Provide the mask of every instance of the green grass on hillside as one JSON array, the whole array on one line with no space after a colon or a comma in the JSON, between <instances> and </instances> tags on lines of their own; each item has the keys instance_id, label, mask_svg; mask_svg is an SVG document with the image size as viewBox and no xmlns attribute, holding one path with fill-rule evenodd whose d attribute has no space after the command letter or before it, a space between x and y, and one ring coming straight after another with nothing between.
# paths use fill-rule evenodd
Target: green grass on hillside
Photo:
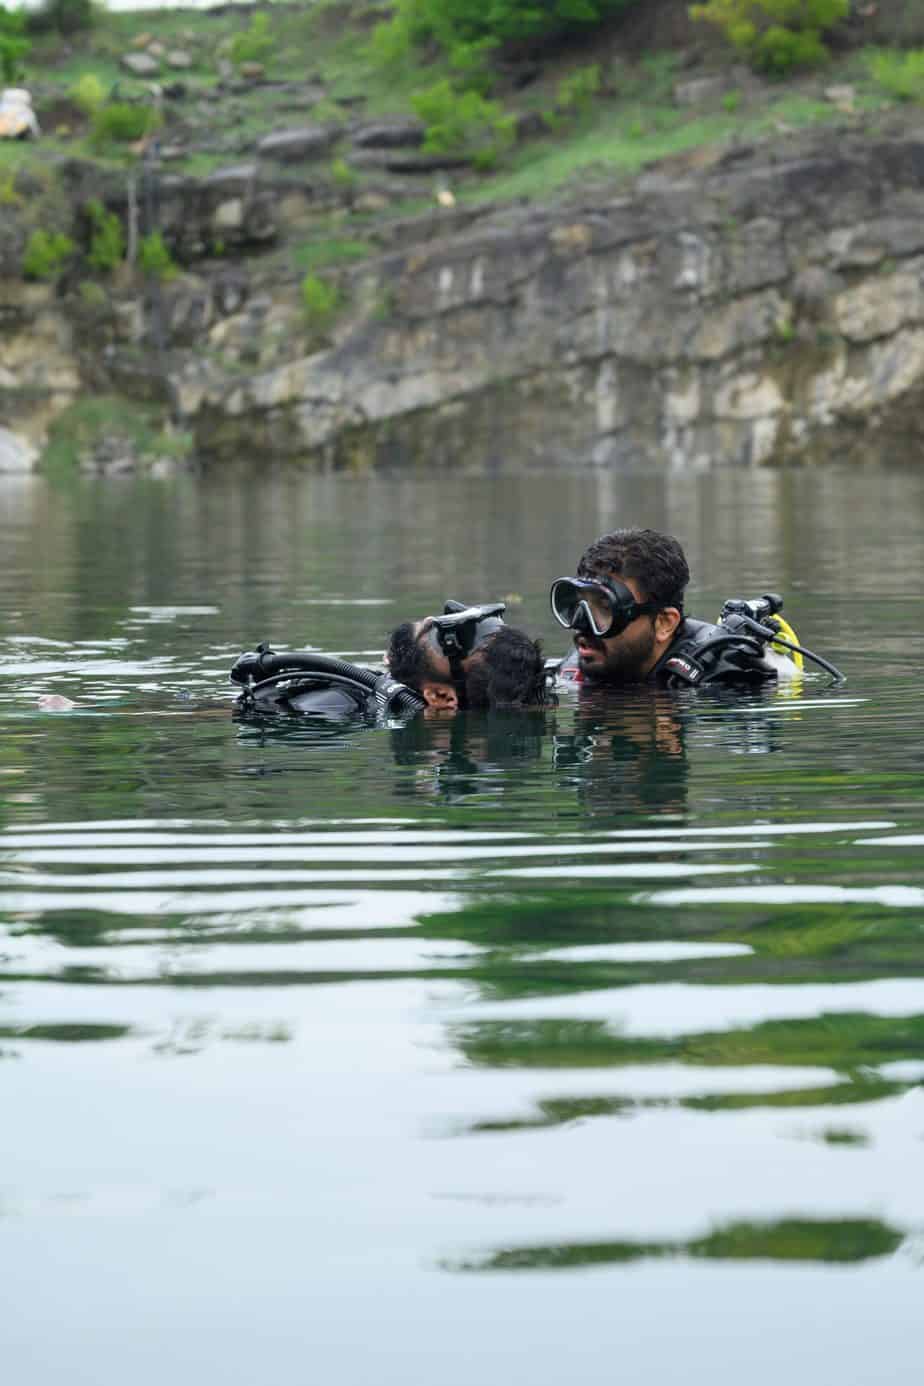
<instances>
[{"instance_id":1,"label":"green grass on hillside","mask_svg":"<svg viewBox=\"0 0 924 1386\"><path fill-rule=\"evenodd\" d=\"M169 143L172 120L182 129L194 115L201 125L191 136L215 147L195 150L175 168L198 176L246 156L267 130L307 120L410 115L410 96L448 75L447 63L414 54L386 70L373 64L368 46L376 20L388 15L388 6L369 0L315 0L311 5L266 5L276 46L265 62L269 78L320 86L326 94L323 110L297 109L290 93L261 85L235 93L216 108L214 129L198 98L219 80L217 57L250 23L253 7L216 11L156 10L102 15L96 29L65 42L51 35L36 41L25 78L67 94L81 76L92 72L109 92L118 84L120 95L143 94L146 88L119 68L119 60L142 31L196 56L193 70L161 75L183 81L189 95L170 107L163 138ZM649 54L630 64L615 48L596 54L587 50L550 55L529 86L506 91L502 75L492 95L510 110L553 117L560 83L599 58L601 87L578 116L560 115L548 133L517 145L490 174L465 173L452 178L455 195L473 199L548 198L594 170L609 179L631 176L649 164L702 147L759 138L844 118L824 88L848 82L854 89L857 112L897 106L901 98L875 76L895 69L899 59L889 50L859 51L833 62L824 71L782 83L750 78L703 107L678 107L672 97L681 58L676 52ZM0 172L23 159L34 161L65 152L95 157L78 122L69 137L50 128L37 145L14 152L0 143ZM299 268L310 270L327 261L323 239L299 250Z\"/></svg>"}]
</instances>

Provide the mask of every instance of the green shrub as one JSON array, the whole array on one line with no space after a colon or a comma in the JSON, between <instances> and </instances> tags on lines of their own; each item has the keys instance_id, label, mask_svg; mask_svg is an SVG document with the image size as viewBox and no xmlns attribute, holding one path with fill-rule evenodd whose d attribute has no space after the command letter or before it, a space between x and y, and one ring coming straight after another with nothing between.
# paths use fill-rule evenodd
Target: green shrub
<instances>
[{"instance_id":1,"label":"green shrub","mask_svg":"<svg viewBox=\"0 0 924 1386\"><path fill-rule=\"evenodd\" d=\"M313 274L307 274L301 282L301 296L302 308L307 325L312 332L321 334L330 326L340 307L340 296L337 286L324 280Z\"/></svg>"},{"instance_id":2,"label":"green shrub","mask_svg":"<svg viewBox=\"0 0 924 1386\"><path fill-rule=\"evenodd\" d=\"M354 186L357 180L356 172L343 158L339 157L333 160L330 166L330 175L334 184L344 189L348 189Z\"/></svg>"},{"instance_id":3,"label":"green shrub","mask_svg":"<svg viewBox=\"0 0 924 1386\"><path fill-rule=\"evenodd\" d=\"M423 149L425 153L456 154L469 158L479 167L485 168L493 165L501 153L512 144L515 137L515 119L505 114L500 104L486 99L475 91L458 92L447 78L410 98L413 108L426 127Z\"/></svg>"},{"instance_id":4,"label":"green shrub","mask_svg":"<svg viewBox=\"0 0 924 1386\"><path fill-rule=\"evenodd\" d=\"M179 271L160 232L155 230L140 240L138 257L139 263L144 273L158 279L166 281L175 277Z\"/></svg>"},{"instance_id":5,"label":"green shrub","mask_svg":"<svg viewBox=\"0 0 924 1386\"><path fill-rule=\"evenodd\" d=\"M20 73L20 64L27 55L31 48L31 42L23 37L15 37L9 34L0 33L0 75L3 81L12 83L16 81Z\"/></svg>"},{"instance_id":6,"label":"green shrub","mask_svg":"<svg viewBox=\"0 0 924 1386\"><path fill-rule=\"evenodd\" d=\"M124 257L125 249L125 242L120 219L115 213L108 212L99 200L92 200L86 204L85 210L92 227L90 243L87 260L92 267L104 272L112 272Z\"/></svg>"},{"instance_id":7,"label":"green shrub","mask_svg":"<svg viewBox=\"0 0 924 1386\"><path fill-rule=\"evenodd\" d=\"M105 290L94 280L83 280L78 287L81 301L85 308L94 312L98 312L105 308L109 301Z\"/></svg>"},{"instance_id":8,"label":"green shrub","mask_svg":"<svg viewBox=\"0 0 924 1386\"><path fill-rule=\"evenodd\" d=\"M101 107L92 118L91 139L94 145L100 148L110 144L135 142L155 129L160 123L159 113L154 107L126 102L114 102Z\"/></svg>"},{"instance_id":9,"label":"green shrub","mask_svg":"<svg viewBox=\"0 0 924 1386\"><path fill-rule=\"evenodd\" d=\"M850 0L707 0L690 8L691 17L714 24L735 47L745 54L754 68L778 74L800 67L817 66L827 58L828 51L823 41L823 34L849 15Z\"/></svg>"},{"instance_id":10,"label":"green shrub","mask_svg":"<svg viewBox=\"0 0 924 1386\"><path fill-rule=\"evenodd\" d=\"M69 94L71 100L84 115L92 118L104 106L106 93L104 86L99 77L91 72L83 73L70 89Z\"/></svg>"},{"instance_id":11,"label":"green shrub","mask_svg":"<svg viewBox=\"0 0 924 1386\"><path fill-rule=\"evenodd\" d=\"M277 43L270 29L268 16L263 13L257 13L252 16L249 28L235 36L231 43L229 52L231 60L238 66L245 62L265 62Z\"/></svg>"},{"instance_id":12,"label":"green shrub","mask_svg":"<svg viewBox=\"0 0 924 1386\"><path fill-rule=\"evenodd\" d=\"M25 35L25 17L21 12L8 10L0 4L0 77L3 81L12 83L16 81L20 71L20 64L31 49L31 42Z\"/></svg>"},{"instance_id":13,"label":"green shrub","mask_svg":"<svg viewBox=\"0 0 924 1386\"><path fill-rule=\"evenodd\" d=\"M576 69L559 83L556 90L555 104L557 112L580 116L586 114L601 86L601 72L598 64L593 64L585 67Z\"/></svg>"},{"instance_id":14,"label":"green shrub","mask_svg":"<svg viewBox=\"0 0 924 1386\"><path fill-rule=\"evenodd\" d=\"M498 41L490 36L474 41L453 43L449 50L449 63L460 86L467 90L474 90L486 96L494 86L494 74L490 63L491 56L498 45Z\"/></svg>"},{"instance_id":15,"label":"green shrub","mask_svg":"<svg viewBox=\"0 0 924 1386\"><path fill-rule=\"evenodd\" d=\"M115 437L123 441L143 465L165 457L181 460L191 453L193 440L190 434L176 429L165 417L162 409L156 405L144 404L115 395L85 394L59 414L50 426L48 446L42 458L42 471L64 474L77 468L83 458L93 455L100 445Z\"/></svg>"},{"instance_id":16,"label":"green shrub","mask_svg":"<svg viewBox=\"0 0 924 1386\"><path fill-rule=\"evenodd\" d=\"M73 239L62 233L45 231L37 228L31 235L25 249L22 262L22 270L25 278L42 280L55 278L75 249Z\"/></svg>"},{"instance_id":17,"label":"green shrub","mask_svg":"<svg viewBox=\"0 0 924 1386\"><path fill-rule=\"evenodd\" d=\"M902 54L891 52L881 52L872 54L869 60L871 74L877 83L892 96L900 100L924 102L924 50L915 50Z\"/></svg>"},{"instance_id":18,"label":"green shrub","mask_svg":"<svg viewBox=\"0 0 924 1386\"><path fill-rule=\"evenodd\" d=\"M46 0L40 8L29 15L27 23L30 30L37 33L52 32L68 35L87 30L93 26L95 20L93 0Z\"/></svg>"},{"instance_id":19,"label":"green shrub","mask_svg":"<svg viewBox=\"0 0 924 1386\"><path fill-rule=\"evenodd\" d=\"M433 41L448 54L458 44L467 44L487 39L494 44L513 43L540 43L592 27L621 12L645 4L645 0L482 0L399 0L394 17L374 33L373 54L382 61L393 61L407 54L408 48Z\"/></svg>"}]
</instances>

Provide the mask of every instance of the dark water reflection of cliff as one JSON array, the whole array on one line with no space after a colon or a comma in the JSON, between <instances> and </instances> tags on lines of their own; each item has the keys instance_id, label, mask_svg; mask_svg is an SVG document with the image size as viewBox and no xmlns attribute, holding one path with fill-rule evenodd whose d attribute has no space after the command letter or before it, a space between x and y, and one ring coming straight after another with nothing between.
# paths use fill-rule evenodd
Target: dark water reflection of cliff
<instances>
[{"instance_id":1,"label":"dark water reflection of cliff","mask_svg":"<svg viewBox=\"0 0 924 1386\"><path fill-rule=\"evenodd\" d=\"M924 1133L924 755L920 734L924 472L835 469L703 476L279 477L53 485L0 478L0 1068L6 1137L0 1175L0 1231L8 1273L0 1320L9 1380L43 1386L67 1377L99 1384L326 1377L339 1385L608 1382L614 1373L661 1383L804 1380L917 1382L924 1215L919 1171ZM545 593L592 535L625 521L667 528L684 540L695 575L691 609L714 616L724 596L779 590L802 637L848 671L845 688L818 679L766 696L565 701L541 714L419 722L403 730L249 725L232 719L226 670L240 649L262 638L372 659L399 618L431 610L445 596L510 598L512 617L560 649ZM53 691L80 703L71 714L40 714L35 701Z\"/></svg>"}]
</instances>

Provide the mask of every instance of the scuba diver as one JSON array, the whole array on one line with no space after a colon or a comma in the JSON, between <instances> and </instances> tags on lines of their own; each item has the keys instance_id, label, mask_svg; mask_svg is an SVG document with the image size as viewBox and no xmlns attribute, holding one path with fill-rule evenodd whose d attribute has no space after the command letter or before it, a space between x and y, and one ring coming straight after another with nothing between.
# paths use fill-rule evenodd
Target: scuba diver
<instances>
[{"instance_id":1,"label":"scuba diver","mask_svg":"<svg viewBox=\"0 0 924 1386\"><path fill-rule=\"evenodd\" d=\"M576 575L554 581L550 595L553 614L561 626L574 632L574 651L558 666L558 677L572 683L605 686L647 684L673 689L711 685L758 684L797 675L807 657L842 682L843 676L827 661L800 645L794 631L781 616L782 598L770 592L755 600L732 599L726 602L717 625L683 615L684 592L691 575L682 549L675 538L649 529L629 528L608 533L590 545L581 557Z\"/></svg>"},{"instance_id":2,"label":"scuba diver","mask_svg":"<svg viewBox=\"0 0 924 1386\"><path fill-rule=\"evenodd\" d=\"M274 653L266 644L239 657L229 676L244 689L237 702L238 712L308 714L330 719L361 717L374 722L413 716L421 712L452 712L469 708L536 708L549 700L549 681L539 644L503 621L504 602L471 606L448 600L441 615L404 623L391 632L385 657L386 670L355 665L327 656L300 651Z\"/></svg>"}]
</instances>

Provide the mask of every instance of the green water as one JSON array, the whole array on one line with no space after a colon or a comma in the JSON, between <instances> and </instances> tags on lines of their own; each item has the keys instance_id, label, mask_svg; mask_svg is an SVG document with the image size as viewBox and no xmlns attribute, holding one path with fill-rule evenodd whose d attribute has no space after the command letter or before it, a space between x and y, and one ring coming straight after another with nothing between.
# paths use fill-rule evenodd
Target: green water
<instances>
[{"instance_id":1,"label":"green water","mask_svg":"<svg viewBox=\"0 0 924 1386\"><path fill-rule=\"evenodd\" d=\"M331 1381L335 1386L649 1383L917 1383L924 1246L924 772L919 693L924 651L924 473L832 470L647 479L606 475L231 479L74 484L0 478L0 1101L0 1246L6 1271L0 1316L4 1379L21 1386ZM560 705L537 716L419 721L403 732L288 724L271 731L234 720L227 667L261 638L371 660L396 622L434 610L445 597L510 599L510 616L560 650L545 594L593 536L619 523L653 524L682 538L694 572L690 610L713 618L724 597L780 590L801 637L848 672L843 688L814 677L795 689L728 700L647 695ZM48 692L76 700L71 713L38 710Z\"/></svg>"}]
</instances>

